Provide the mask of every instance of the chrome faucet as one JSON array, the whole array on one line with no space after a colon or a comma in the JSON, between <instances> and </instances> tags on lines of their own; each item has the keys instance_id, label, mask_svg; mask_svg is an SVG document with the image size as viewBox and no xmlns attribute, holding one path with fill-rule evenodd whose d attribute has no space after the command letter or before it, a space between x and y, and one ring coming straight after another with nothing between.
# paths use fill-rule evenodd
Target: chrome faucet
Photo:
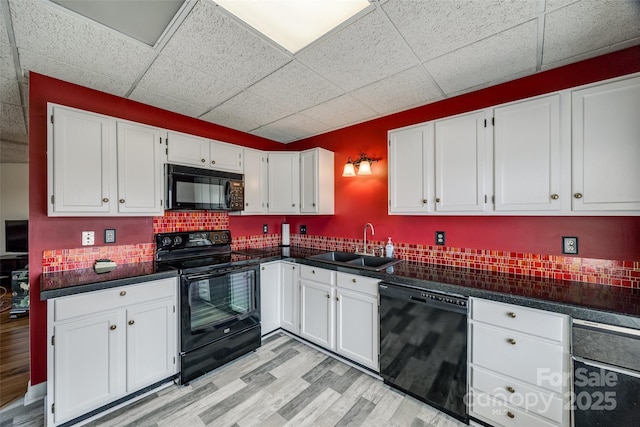
<instances>
[{"instance_id":1,"label":"chrome faucet","mask_svg":"<svg viewBox=\"0 0 640 427\"><path fill-rule=\"evenodd\" d=\"M364 227L363 238L363 253L366 254L367 254L367 226L371 227L371 234L372 236L376 234L375 233L373 225L370 223L366 223Z\"/></svg>"}]
</instances>

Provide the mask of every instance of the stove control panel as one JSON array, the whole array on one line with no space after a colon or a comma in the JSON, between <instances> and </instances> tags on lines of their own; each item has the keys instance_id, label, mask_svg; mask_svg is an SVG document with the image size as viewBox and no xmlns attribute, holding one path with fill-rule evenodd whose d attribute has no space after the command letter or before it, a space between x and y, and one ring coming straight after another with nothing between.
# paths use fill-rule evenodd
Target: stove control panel
<instances>
[{"instance_id":1,"label":"stove control panel","mask_svg":"<svg viewBox=\"0 0 640 427\"><path fill-rule=\"evenodd\" d=\"M203 248L215 246L227 246L231 244L231 234L229 230L208 230L204 231L197 231L170 233L160 233L156 235L156 243L158 251L170 251L184 249L199 248Z\"/></svg>"}]
</instances>

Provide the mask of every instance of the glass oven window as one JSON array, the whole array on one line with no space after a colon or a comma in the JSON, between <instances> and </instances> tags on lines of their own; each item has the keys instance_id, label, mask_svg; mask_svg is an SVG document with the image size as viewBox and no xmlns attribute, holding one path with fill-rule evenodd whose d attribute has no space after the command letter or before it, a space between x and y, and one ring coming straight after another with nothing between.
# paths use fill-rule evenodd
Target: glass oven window
<instances>
[{"instance_id":1,"label":"glass oven window","mask_svg":"<svg viewBox=\"0 0 640 427\"><path fill-rule=\"evenodd\" d=\"M199 330L214 327L219 324L223 324L237 317L255 310L254 304L255 298L253 293L255 278L255 270L227 274L194 281L190 283L189 298L191 317L191 331L195 333Z\"/></svg>"}]
</instances>

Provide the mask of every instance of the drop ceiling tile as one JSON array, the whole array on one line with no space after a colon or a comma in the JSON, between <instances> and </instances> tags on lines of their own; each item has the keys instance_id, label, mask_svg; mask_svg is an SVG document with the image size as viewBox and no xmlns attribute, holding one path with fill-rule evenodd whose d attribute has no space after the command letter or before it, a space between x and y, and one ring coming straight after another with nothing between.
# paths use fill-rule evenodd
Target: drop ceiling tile
<instances>
[{"instance_id":1,"label":"drop ceiling tile","mask_svg":"<svg viewBox=\"0 0 640 427\"><path fill-rule=\"evenodd\" d=\"M27 128L24 119L24 113L22 108L23 107L4 103L0 103L0 128L1 130L0 139L4 141L10 141L28 143Z\"/></svg>"},{"instance_id":2,"label":"drop ceiling tile","mask_svg":"<svg viewBox=\"0 0 640 427\"><path fill-rule=\"evenodd\" d=\"M285 144L297 140L292 136L281 133L273 129L266 127L262 127L257 129L250 132L249 133L257 136L265 138Z\"/></svg>"},{"instance_id":3,"label":"drop ceiling tile","mask_svg":"<svg viewBox=\"0 0 640 427\"><path fill-rule=\"evenodd\" d=\"M133 83L146 67L154 55L152 48L119 33L97 24L88 19L72 13L61 7L49 2L29 0L9 0L11 14L18 48L80 68L97 73Z\"/></svg>"},{"instance_id":4,"label":"drop ceiling tile","mask_svg":"<svg viewBox=\"0 0 640 427\"><path fill-rule=\"evenodd\" d=\"M375 117L376 113L370 108L348 95L344 95L303 111L304 115L327 125L331 128L338 128L363 121Z\"/></svg>"},{"instance_id":5,"label":"drop ceiling tile","mask_svg":"<svg viewBox=\"0 0 640 427\"><path fill-rule=\"evenodd\" d=\"M401 1L388 1L382 8L418 56L422 62L429 60L497 33L536 17L538 1L468 0L462 1L440 0L433 1L413 0L403 0Z\"/></svg>"},{"instance_id":6,"label":"drop ceiling tile","mask_svg":"<svg viewBox=\"0 0 640 427\"><path fill-rule=\"evenodd\" d=\"M299 53L295 58L317 72L322 76L348 92L417 65L418 61L394 28L381 13L376 9L323 41Z\"/></svg>"},{"instance_id":7,"label":"drop ceiling tile","mask_svg":"<svg viewBox=\"0 0 640 427\"><path fill-rule=\"evenodd\" d=\"M5 24L4 8L0 6L0 43L3 43L9 45L10 43L8 35L7 28Z\"/></svg>"},{"instance_id":8,"label":"drop ceiling tile","mask_svg":"<svg viewBox=\"0 0 640 427\"><path fill-rule=\"evenodd\" d=\"M82 67L78 67L44 56L20 49L19 53L21 66L23 70L35 72L79 85L119 96L124 96L130 88L130 84L102 74L88 70Z\"/></svg>"},{"instance_id":9,"label":"drop ceiling tile","mask_svg":"<svg viewBox=\"0 0 640 427\"><path fill-rule=\"evenodd\" d=\"M534 73L536 65L536 56L537 24L535 20L516 27L429 61L425 64L426 68L446 94L458 93L480 85L494 84L501 81L506 77L525 72Z\"/></svg>"},{"instance_id":10,"label":"drop ceiling tile","mask_svg":"<svg viewBox=\"0 0 640 427\"><path fill-rule=\"evenodd\" d=\"M543 63L541 69L546 70L555 68L573 63L595 57L627 48L640 45L640 36L626 41L606 46L602 48L590 51L586 53L574 56L550 63Z\"/></svg>"},{"instance_id":11,"label":"drop ceiling tile","mask_svg":"<svg viewBox=\"0 0 640 427\"><path fill-rule=\"evenodd\" d=\"M438 87L435 84L427 75L425 70L420 65L354 91L349 94L378 113L384 115L400 111L439 100L443 98Z\"/></svg>"},{"instance_id":12,"label":"drop ceiling tile","mask_svg":"<svg viewBox=\"0 0 640 427\"><path fill-rule=\"evenodd\" d=\"M0 102L13 105L21 106L21 102L19 88L19 84L17 80L13 80L4 78L0 78Z\"/></svg>"},{"instance_id":13,"label":"drop ceiling tile","mask_svg":"<svg viewBox=\"0 0 640 427\"><path fill-rule=\"evenodd\" d=\"M11 49L9 44L0 43L0 76L8 78L16 78L15 71Z\"/></svg>"},{"instance_id":14,"label":"drop ceiling tile","mask_svg":"<svg viewBox=\"0 0 640 427\"><path fill-rule=\"evenodd\" d=\"M129 97L130 99L159 108L174 112L191 117L197 117L204 113L207 110L201 106L195 105L148 90L140 87L136 87Z\"/></svg>"},{"instance_id":15,"label":"drop ceiling tile","mask_svg":"<svg viewBox=\"0 0 640 427\"><path fill-rule=\"evenodd\" d=\"M331 128L325 124L311 118L303 114L299 113L284 118L264 126L253 131L250 133L266 137L269 132L276 134L289 135L292 139L285 142L290 142L331 130Z\"/></svg>"},{"instance_id":16,"label":"drop ceiling tile","mask_svg":"<svg viewBox=\"0 0 640 427\"><path fill-rule=\"evenodd\" d=\"M192 104L201 106L207 109L224 101L239 91L239 89L208 74L176 61L164 55L160 55L139 82L139 86L150 91Z\"/></svg>"},{"instance_id":17,"label":"drop ceiling tile","mask_svg":"<svg viewBox=\"0 0 640 427\"><path fill-rule=\"evenodd\" d=\"M640 34L640 3L636 0L584 0L553 12L546 15L544 37L543 64L548 64L603 48L611 45L638 38Z\"/></svg>"},{"instance_id":18,"label":"drop ceiling tile","mask_svg":"<svg viewBox=\"0 0 640 427\"><path fill-rule=\"evenodd\" d=\"M330 82L296 61L293 61L286 65L250 87L251 92L289 109L291 111L301 110L307 108L343 94L344 92Z\"/></svg>"},{"instance_id":19,"label":"drop ceiling tile","mask_svg":"<svg viewBox=\"0 0 640 427\"><path fill-rule=\"evenodd\" d=\"M545 5L545 12L549 12L566 6L577 1L582 1L580 0L546 0Z\"/></svg>"},{"instance_id":20,"label":"drop ceiling tile","mask_svg":"<svg viewBox=\"0 0 640 427\"><path fill-rule=\"evenodd\" d=\"M282 118L292 113L292 111L253 94L248 92L242 92L200 117L203 120L221 125L242 131L248 131Z\"/></svg>"},{"instance_id":21,"label":"drop ceiling tile","mask_svg":"<svg viewBox=\"0 0 640 427\"><path fill-rule=\"evenodd\" d=\"M29 158L28 149L28 144L24 143L18 143L6 141L0 141L0 163L28 163L28 156Z\"/></svg>"},{"instance_id":22,"label":"drop ceiling tile","mask_svg":"<svg viewBox=\"0 0 640 427\"><path fill-rule=\"evenodd\" d=\"M163 49L162 53L199 70L237 87L247 87L290 61L290 57L272 46L235 22L230 18L218 11L216 6L207 2L199 2L193 9Z\"/></svg>"}]
</instances>

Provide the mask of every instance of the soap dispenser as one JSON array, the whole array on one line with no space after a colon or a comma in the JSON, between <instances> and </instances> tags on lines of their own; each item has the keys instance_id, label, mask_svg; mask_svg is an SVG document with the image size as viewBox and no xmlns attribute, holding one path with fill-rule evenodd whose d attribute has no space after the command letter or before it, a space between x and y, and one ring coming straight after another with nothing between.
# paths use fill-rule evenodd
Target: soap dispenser
<instances>
[{"instance_id":1,"label":"soap dispenser","mask_svg":"<svg viewBox=\"0 0 640 427\"><path fill-rule=\"evenodd\" d=\"M391 241L391 236L390 238L389 236L388 241L385 247L385 251L386 257L390 257L389 258L393 257L394 247L392 242Z\"/></svg>"}]
</instances>

